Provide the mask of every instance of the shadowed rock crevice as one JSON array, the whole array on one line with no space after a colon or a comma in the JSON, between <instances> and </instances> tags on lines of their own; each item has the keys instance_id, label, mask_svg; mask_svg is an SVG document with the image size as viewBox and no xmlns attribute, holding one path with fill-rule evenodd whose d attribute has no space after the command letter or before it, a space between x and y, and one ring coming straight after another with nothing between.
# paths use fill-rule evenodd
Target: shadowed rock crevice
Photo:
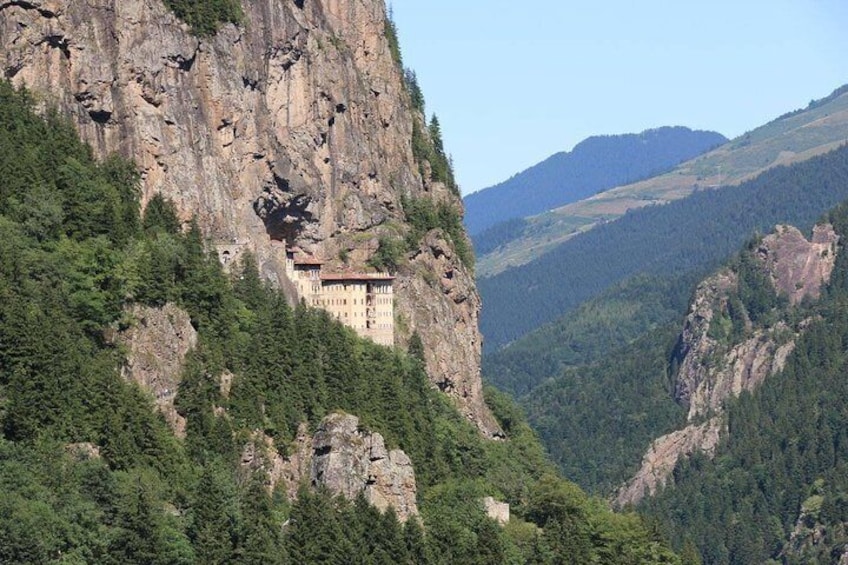
<instances>
[{"instance_id":1,"label":"shadowed rock crevice","mask_svg":"<svg viewBox=\"0 0 848 565\"><path fill-rule=\"evenodd\" d=\"M49 9L37 5L33 3L21 0L13 1L0 4L0 12L10 7L17 7L26 10L33 10L39 13L43 17L48 19L57 17L57 13Z\"/></svg>"},{"instance_id":2,"label":"shadowed rock crevice","mask_svg":"<svg viewBox=\"0 0 848 565\"><path fill-rule=\"evenodd\" d=\"M305 194L294 195L287 191L289 182L275 176L277 183L277 189L267 189L254 203L254 210L264 224L267 233L272 240L293 243L305 230L307 225L313 224L316 220L310 209L312 199Z\"/></svg>"}]
</instances>

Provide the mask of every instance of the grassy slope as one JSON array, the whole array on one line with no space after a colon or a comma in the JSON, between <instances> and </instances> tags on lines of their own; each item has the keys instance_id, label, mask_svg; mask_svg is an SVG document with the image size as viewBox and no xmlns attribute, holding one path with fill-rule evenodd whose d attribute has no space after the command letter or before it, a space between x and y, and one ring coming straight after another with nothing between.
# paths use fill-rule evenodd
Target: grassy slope
<instances>
[{"instance_id":1,"label":"grassy slope","mask_svg":"<svg viewBox=\"0 0 848 565\"><path fill-rule=\"evenodd\" d=\"M839 88L833 95L812 104L804 111L790 113L739 137L709 153L685 163L665 174L636 183L616 188L531 218L522 236L478 258L477 271L480 277L489 277L511 267L524 264L546 253L575 235L586 231L603 222L616 219L628 210L687 197L697 189L720 185L736 185L774 166L800 162L833 149L848 140L848 91L841 92Z\"/></svg>"}]
</instances>

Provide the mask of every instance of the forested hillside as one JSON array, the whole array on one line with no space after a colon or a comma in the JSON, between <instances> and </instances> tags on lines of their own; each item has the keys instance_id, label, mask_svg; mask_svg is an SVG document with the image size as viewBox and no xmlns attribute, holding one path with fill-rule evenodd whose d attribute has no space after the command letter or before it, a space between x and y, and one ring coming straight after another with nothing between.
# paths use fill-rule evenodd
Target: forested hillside
<instances>
[{"instance_id":1,"label":"forested hillside","mask_svg":"<svg viewBox=\"0 0 848 565\"><path fill-rule=\"evenodd\" d=\"M72 126L54 111L37 117L31 96L0 81L0 476L0 561L6 563L524 563L587 562L680 563L657 535L634 514L611 514L605 505L554 474L532 433L509 402L496 394L489 399L509 439L502 442L485 441L448 401L429 386L415 346L409 355L364 341L320 311L290 307L280 293L260 281L249 255L231 278L225 274L195 225L181 226L170 202L157 196L140 213L135 165L118 157L99 163L78 139ZM354 412L364 427L383 433L389 446L404 448L415 466L422 519L400 524L392 510L381 514L362 500L348 501L303 487L296 501L288 501L284 492L268 490L265 473L242 464L242 452L260 430L285 452L301 421L313 426L329 411ZM129 305L157 307L173 303L189 313L199 341L190 353L175 402L179 414L186 419L185 438L179 440L154 408L152 394L120 376L126 353L115 336L136 324ZM503 529L483 513L480 498L491 494L512 503L513 519ZM227 395L220 384L223 373L234 375Z\"/></svg>"},{"instance_id":2,"label":"forested hillside","mask_svg":"<svg viewBox=\"0 0 848 565\"><path fill-rule=\"evenodd\" d=\"M767 232L777 223L787 223L806 229L825 211L848 196L848 146L790 167L776 167L739 186L698 192L685 199L628 213L620 219L573 238L540 259L490 278L480 279L479 286L484 303L481 327L489 353L540 326L564 315L586 300L625 279L636 274L678 274L716 264L728 256L756 231Z\"/></svg>"},{"instance_id":3,"label":"forested hillside","mask_svg":"<svg viewBox=\"0 0 848 565\"><path fill-rule=\"evenodd\" d=\"M476 192L464 198L466 211L465 224L478 245L477 236L491 227L508 220L533 215L591 196L597 192L654 175L728 141L721 134L678 126L652 129L636 134L594 136L581 141L569 152L560 152L497 185Z\"/></svg>"},{"instance_id":4,"label":"forested hillside","mask_svg":"<svg viewBox=\"0 0 848 565\"><path fill-rule=\"evenodd\" d=\"M545 380L559 376L565 368L596 363L651 330L678 319L685 310L695 284L701 277L702 272L697 269L679 276L637 275L618 284L582 304L573 312L526 335L505 347L484 357L483 367L487 382L518 397L524 395Z\"/></svg>"},{"instance_id":5,"label":"forested hillside","mask_svg":"<svg viewBox=\"0 0 848 565\"><path fill-rule=\"evenodd\" d=\"M770 376L757 388L729 401L724 418L726 429L713 458L699 453L678 463L669 485L637 508L658 522L679 550L690 553L696 548L704 563L838 563L848 551L848 443L845 405L848 328L848 205L843 204L825 217L840 238L831 283L819 300L807 299L791 307L756 264L763 251L756 237L729 264L740 280L726 301L726 312L717 314L709 334L727 348L755 334L761 326L799 335L782 371ZM546 370L556 374L521 397L530 419L563 471L596 492L611 492L634 471L645 448L657 437L680 427L686 420L686 407L674 403L683 310L674 315L684 288L694 286L684 277L636 277L583 305L572 317L530 335L500 353L505 357L516 348L506 372L499 377L515 391L520 360L540 357L525 376L539 381ZM543 347L553 348L558 336L570 346L544 354ZM591 346L592 336L608 347L604 351ZM722 363L717 352L703 362ZM532 340L534 334L541 338L538 350ZM641 333L633 320L645 322ZM619 347L608 343L621 337ZM613 331L620 319L624 328Z\"/></svg>"},{"instance_id":6,"label":"forested hillside","mask_svg":"<svg viewBox=\"0 0 848 565\"><path fill-rule=\"evenodd\" d=\"M842 205L828 216L840 237L836 265L829 289L819 301L803 306L794 319L811 319L782 371L769 378L751 394L744 394L730 404L727 415L729 435L719 447L714 459L698 456L679 464L674 473L674 485L641 505L641 510L663 523L676 540L690 540L699 547L705 563L838 563L848 552L848 413L845 408L848 384L845 377L848 364L848 251L845 244L848 233L848 205ZM764 313L780 319L780 304L774 304Z\"/></svg>"}]
</instances>

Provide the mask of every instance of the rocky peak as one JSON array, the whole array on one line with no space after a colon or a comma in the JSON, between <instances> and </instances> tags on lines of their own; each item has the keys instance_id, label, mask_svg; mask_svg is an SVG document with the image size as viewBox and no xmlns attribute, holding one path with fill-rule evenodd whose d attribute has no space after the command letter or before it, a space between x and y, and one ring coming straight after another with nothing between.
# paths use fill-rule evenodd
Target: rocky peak
<instances>
[{"instance_id":1,"label":"rocky peak","mask_svg":"<svg viewBox=\"0 0 848 565\"><path fill-rule=\"evenodd\" d=\"M688 426L654 440L643 458L640 469L616 494L615 503L619 506L636 503L666 484L679 459L698 452L713 456L721 434L726 432L723 415L726 401L746 391L752 391L769 376L782 370L800 332L807 326L805 321L792 328L784 319L768 325L754 323L742 306L732 304L740 285L739 274L726 267L704 281L697 287L678 342L676 357L679 363L675 384L675 399L688 408ZM763 270L775 294L787 298L790 306L797 306L804 298L818 299L822 288L829 280L835 263L838 239L831 225L826 224L814 227L812 239L808 241L799 230L790 226L777 226L774 232L763 238L753 251L757 263ZM744 327L742 335L734 337L728 329L733 315Z\"/></svg>"},{"instance_id":2,"label":"rocky peak","mask_svg":"<svg viewBox=\"0 0 848 565\"><path fill-rule=\"evenodd\" d=\"M767 270L777 292L787 297L792 305L797 305L805 298L815 299L819 297L821 288L829 280L835 264L837 236L832 226L828 224L814 226L812 238L808 241L798 229L792 226L776 226L775 231L764 238L756 251Z\"/></svg>"},{"instance_id":3,"label":"rocky peak","mask_svg":"<svg viewBox=\"0 0 848 565\"><path fill-rule=\"evenodd\" d=\"M143 202L158 192L173 200L184 220L196 216L210 243L254 252L263 276L285 287L284 260L279 242L296 245L336 266L362 270L377 248L380 236L401 239L408 230L401 198L428 198L462 207L458 197L442 184L422 178L412 151L412 129L416 116L385 35L385 6L382 0L339 0L243 2L244 25L225 24L214 37L198 38L158 0L32 0L0 3L0 65L5 76L72 117L82 136L101 157L115 151L132 158L141 167ZM471 274L445 242L434 246L425 241L398 271L396 319L400 345L416 330L424 341L426 364L431 380L456 400L461 410L489 437L501 433L482 400L480 374L479 299Z\"/></svg>"}]
</instances>

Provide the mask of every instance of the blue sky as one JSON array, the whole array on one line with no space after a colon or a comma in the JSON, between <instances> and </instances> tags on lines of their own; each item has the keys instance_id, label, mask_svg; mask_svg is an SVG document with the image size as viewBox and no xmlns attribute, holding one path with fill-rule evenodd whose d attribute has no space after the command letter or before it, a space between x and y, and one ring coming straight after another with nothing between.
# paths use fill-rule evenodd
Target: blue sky
<instances>
[{"instance_id":1,"label":"blue sky","mask_svg":"<svg viewBox=\"0 0 848 565\"><path fill-rule=\"evenodd\" d=\"M537 0L531 3L501 0L389 0L397 26L405 65L415 70L427 102L427 112L438 114L447 151L452 154L458 181L465 194L493 185L559 151L567 151L589 135L637 132L668 124L715 130L732 138L848 83L848 0L679 0L596 0L577 3L569 0Z\"/></svg>"}]
</instances>

